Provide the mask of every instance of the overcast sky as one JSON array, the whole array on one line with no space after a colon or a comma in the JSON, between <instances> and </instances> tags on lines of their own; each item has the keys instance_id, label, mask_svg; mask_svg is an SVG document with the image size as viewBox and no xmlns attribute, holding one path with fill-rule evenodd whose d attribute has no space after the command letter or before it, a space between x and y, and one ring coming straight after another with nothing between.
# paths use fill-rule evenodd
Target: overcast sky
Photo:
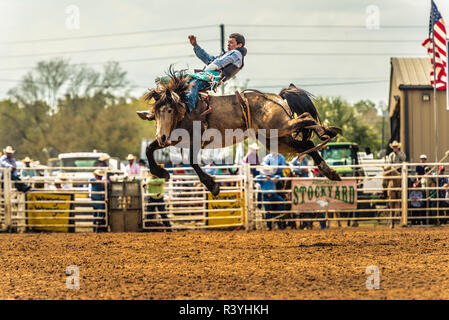
<instances>
[{"instance_id":1,"label":"overcast sky","mask_svg":"<svg viewBox=\"0 0 449 320\"><path fill-rule=\"evenodd\" d=\"M244 69L237 75L240 81L250 79L249 87L271 92L278 92L280 88L292 82L316 95L340 96L352 102L362 99L370 99L376 102L387 101L391 56L425 56L426 52L421 43L427 37L430 6L430 0L305 0L254 0L229 0L225 1L203 0L184 1L120 0L38 0L0 0L0 98L6 97L6 92L38 61L57 56L68 57L72 63L99 63L112 60L119 61L136 87L133 92L136 96L144 93L144 88L153 87L155 77L165 72L171 62L180 68L202 68L202 62L193 57L183 57L194 54L186 36L192 33L197 36L199 44L211 54L218 54L220 50L219 24L224 23L226 37L233 32L245 34L248 51ZM449 10L448 1L436 0L444 16ZM141 32L162 29L176 29L171 31ZM98 50L98 49L133 47L128 49ZM75 18L79 9L79 29ZM377 15L379 23L378 30L375 25ZM100 70L101 64L91 64ZM83 50L94 50L87 52L70 52ZM129 33L120 35L110 36L117 33ZM52 41L29 41L51 39ZM290 27L300 25L308 27ZM169 44L162 46L150 45Z\"/></svg>"}]
</instances>

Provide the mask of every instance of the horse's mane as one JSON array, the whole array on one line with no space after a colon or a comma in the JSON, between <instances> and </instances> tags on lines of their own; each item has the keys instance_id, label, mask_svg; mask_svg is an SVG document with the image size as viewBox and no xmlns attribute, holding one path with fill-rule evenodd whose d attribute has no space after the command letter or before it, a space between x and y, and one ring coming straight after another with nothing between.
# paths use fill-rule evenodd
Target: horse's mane
<instances>
[{"instance_id":1,"label":"horse's mane","mask_svg":"<svg viewBox=\"0 0 449 320\"><path fill-rule=\"evenodd\" d=\"M186 108L185 102L186 100L186 96L190 89L189 81L189 77L184 70L176 71L170 65L168 72L166 73L167 77L159 78L156 79L157 88L149 90L143 97L143 100L149 103L154 99L154 103L150 105L150 111L153 113L157 112L162 106L169 104L176 109L176 111L182 118L186 111Z\"/></svg>"}]
</instances>

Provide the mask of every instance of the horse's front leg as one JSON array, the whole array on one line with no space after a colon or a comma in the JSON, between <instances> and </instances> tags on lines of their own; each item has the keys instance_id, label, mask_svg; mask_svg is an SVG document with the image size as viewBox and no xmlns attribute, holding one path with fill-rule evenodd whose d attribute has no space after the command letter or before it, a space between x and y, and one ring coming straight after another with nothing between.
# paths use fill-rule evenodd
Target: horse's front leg
<instances>
[{"instance_id":1,"label":"horse's front leg","mask_svg":"<svg viewBox=\"0 0 449 320\"><path fill-rule=\"evenodd\" d=\"M190 148L190 153L189 151L190 159L190 163L193 168L197 174L200 180L212 194L213 196L217 196L220 192L220 185L214 181L214 180L210 175L206 174L198 164L194 160L195 156L196 158L198 154L199 153L194 151L193 145L191 143Z\"/></svg>"},{"instance_id":2,"label":"horse's front leg","mask_svg":"<svg viewBox=\"0 0 449 320\"><path fill-rule=\"evenodd\" d=\"M167 170L158 165L154 158L154 151L161 149L161 148L157 140L156 139L146 147L146 154L148 161L150 169L150 172L160 178L165 178L163 179L167 180L171 177L170 176Z\"/></svg>"}]
</instances>

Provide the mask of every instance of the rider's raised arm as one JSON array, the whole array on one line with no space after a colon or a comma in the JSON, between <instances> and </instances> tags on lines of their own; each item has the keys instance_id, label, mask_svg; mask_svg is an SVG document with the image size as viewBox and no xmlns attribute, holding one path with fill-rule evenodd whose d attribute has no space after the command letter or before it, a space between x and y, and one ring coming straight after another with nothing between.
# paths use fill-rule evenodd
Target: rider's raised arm
<instances>
[{"instance_id":1,"label":"rider's raised arm","mask_svg":"<svg viewBox=\"0 0 449 320\"><path fill-rule=\"evenodd\" d=\"M194 47L194 51L197 57L201 60L206 64L210 64L216 57L210 55L203 49L198 45L195 45Z\"/></svg>"}]
</instances>

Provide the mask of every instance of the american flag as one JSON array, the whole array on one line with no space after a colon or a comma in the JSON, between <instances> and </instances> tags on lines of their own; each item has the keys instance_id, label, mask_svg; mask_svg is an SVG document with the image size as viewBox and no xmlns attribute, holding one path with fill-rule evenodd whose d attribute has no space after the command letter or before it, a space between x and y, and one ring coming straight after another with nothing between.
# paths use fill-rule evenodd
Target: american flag
<instances>
[{"instance_id":1,"label":"american flag","mask_svg":"<svg viewBox=\"0 0 449 320\"><path fill-rule=\"evenodd\" d=\"M426 48L431 60L431 64L434 65L433 56L433 48L435 46L435 60L436 82L436 89L445 90L447 87L447 72L446 74L447 61L446 30L444 21L434 1L432 1L429 28L429 37L421 44ZM431 78L431 85L434 86L434 73L433 66L430 74ZM433 37L435 45L433 46Z\"/></svg>"}]
</instances>

